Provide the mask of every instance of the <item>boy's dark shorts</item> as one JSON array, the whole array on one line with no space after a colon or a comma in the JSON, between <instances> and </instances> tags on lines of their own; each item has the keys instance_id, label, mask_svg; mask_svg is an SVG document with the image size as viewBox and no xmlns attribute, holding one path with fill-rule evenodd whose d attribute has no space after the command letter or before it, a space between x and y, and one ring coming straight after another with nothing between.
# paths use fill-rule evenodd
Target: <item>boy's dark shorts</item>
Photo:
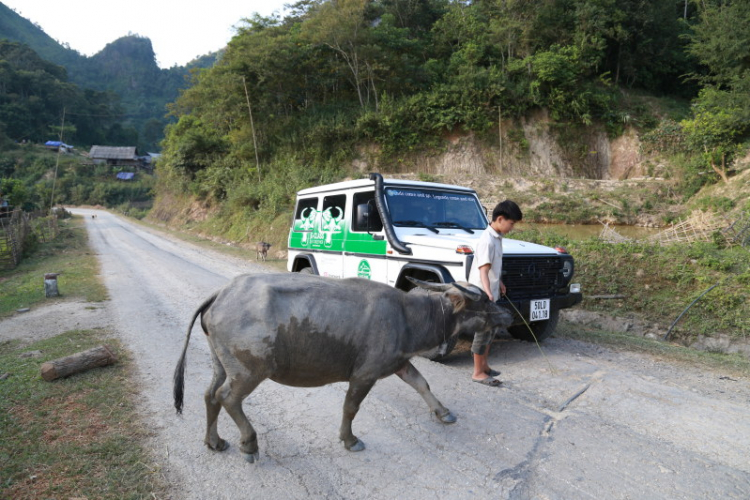
<instances>
[{"instance_id":1,"label":"boy's dark shorts","mask_svg":"<svg viewBox=\"0 0 750 500\"><path fill-rule=\"evenodd\" d=\"M495 336L496 331L494 328L481 332L477 332L475 333L471 348L471 352L474 354L484 354L488 345L493 341Z\"/></svg>"}]
</instances>

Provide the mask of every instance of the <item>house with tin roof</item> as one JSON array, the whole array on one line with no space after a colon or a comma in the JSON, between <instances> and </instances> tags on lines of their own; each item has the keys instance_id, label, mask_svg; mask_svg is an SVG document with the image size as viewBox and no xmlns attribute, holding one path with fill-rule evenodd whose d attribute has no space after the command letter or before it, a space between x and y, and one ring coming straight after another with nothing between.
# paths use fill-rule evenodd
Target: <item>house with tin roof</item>
<instances>
[{"instance_id":1,"label":"house with tin roof","mask_svg":"<svg viewBox=\"0 0 750 500\"><path fill-rule=\"evenodd\" d=\"M141 161L136 152L136 147L118 147L93 145L89 153L89 157L95 163L105 163L112 166L141 166Z\"/></svg>"}]
</instances>

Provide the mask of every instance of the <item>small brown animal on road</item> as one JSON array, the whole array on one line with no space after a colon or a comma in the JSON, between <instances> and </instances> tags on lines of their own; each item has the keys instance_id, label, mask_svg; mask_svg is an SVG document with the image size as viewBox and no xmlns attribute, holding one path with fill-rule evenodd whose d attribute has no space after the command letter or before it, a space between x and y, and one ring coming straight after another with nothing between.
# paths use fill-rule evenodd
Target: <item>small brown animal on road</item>
<instances>
[{"instance_id":1,"label":"small brown animal on road","mask_svg":"<svg viewBox=\"0 0 750 500\"><path fill-rule=\"evenodd\" d=\"M263 241L256 243L256 260L260 259L265 262L267 258L268 251L272 245L270 243L262 242Z\"/></svg>"}]
</instances>

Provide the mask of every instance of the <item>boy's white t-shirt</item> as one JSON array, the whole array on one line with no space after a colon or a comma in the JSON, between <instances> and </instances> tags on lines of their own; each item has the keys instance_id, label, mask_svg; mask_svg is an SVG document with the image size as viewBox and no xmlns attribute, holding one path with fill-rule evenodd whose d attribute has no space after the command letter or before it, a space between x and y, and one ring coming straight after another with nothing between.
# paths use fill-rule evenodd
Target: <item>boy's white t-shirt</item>
<instances>
[{"instance_id":1,"label":"boy's white t-shirt","mask_svg":"<svg viewBox=\"0 0 750 500\"><path fill-rule=\"evenodd\" d=\"M484 290L481 280L479 269L482 265L490 264L490 269L488 274L490 285L494 300L500 299L500 285L501 279L503 251L502 246L502 235L494 230L492 226L488 226L483 232L474 251L474 257L469 277L469 282Z\"/></svg>"}]
</instances>

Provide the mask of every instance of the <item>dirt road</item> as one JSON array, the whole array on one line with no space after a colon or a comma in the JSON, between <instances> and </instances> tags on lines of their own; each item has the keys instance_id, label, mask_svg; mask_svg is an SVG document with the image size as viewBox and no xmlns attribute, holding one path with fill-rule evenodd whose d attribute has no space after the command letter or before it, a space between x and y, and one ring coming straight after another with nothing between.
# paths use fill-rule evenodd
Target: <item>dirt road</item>
<instances>
[{"instance_id":1,"label":"dirt road","mask_svg":"<svg viewBox=\"0 0 750 500\"><path fill-rule=\"evenodd\" d=\"M218 430L232 445L225 453L212 453L203 446L204 422L203 394L212 371L206 341L196 326L189 349L184 416L177 417L172 406L171 379L191 314L204 298L238 274L270 271L252 261L236 260L159 235L102 211L73 210L86 216L87 227L112 299L108 306L114 326L134 354L141 379L143 416L153 429L153 450L166 471L175 499L306 498L355 499L429 498L472 499L750 498L750 387L747 381L670 365L645 355L618 352L570 340L552 339L544 344L544 355L533 345L502 338L492 347L491 364L502 371L503 389L494 389L470 382L469 356L460 352L441 364L418 358L414 361L440 400L458 416L458 423L446 427L435 419L416 392L394 376L378 382L364 402L353 426L368 448L360 453L347 452L337 438L346 384L310 389L289 388L266 381L245 401L245 409L259 434L261 461L253 465L244 462L237 446L239 431L223 411Z\"/></svg>"}]
</instances>

